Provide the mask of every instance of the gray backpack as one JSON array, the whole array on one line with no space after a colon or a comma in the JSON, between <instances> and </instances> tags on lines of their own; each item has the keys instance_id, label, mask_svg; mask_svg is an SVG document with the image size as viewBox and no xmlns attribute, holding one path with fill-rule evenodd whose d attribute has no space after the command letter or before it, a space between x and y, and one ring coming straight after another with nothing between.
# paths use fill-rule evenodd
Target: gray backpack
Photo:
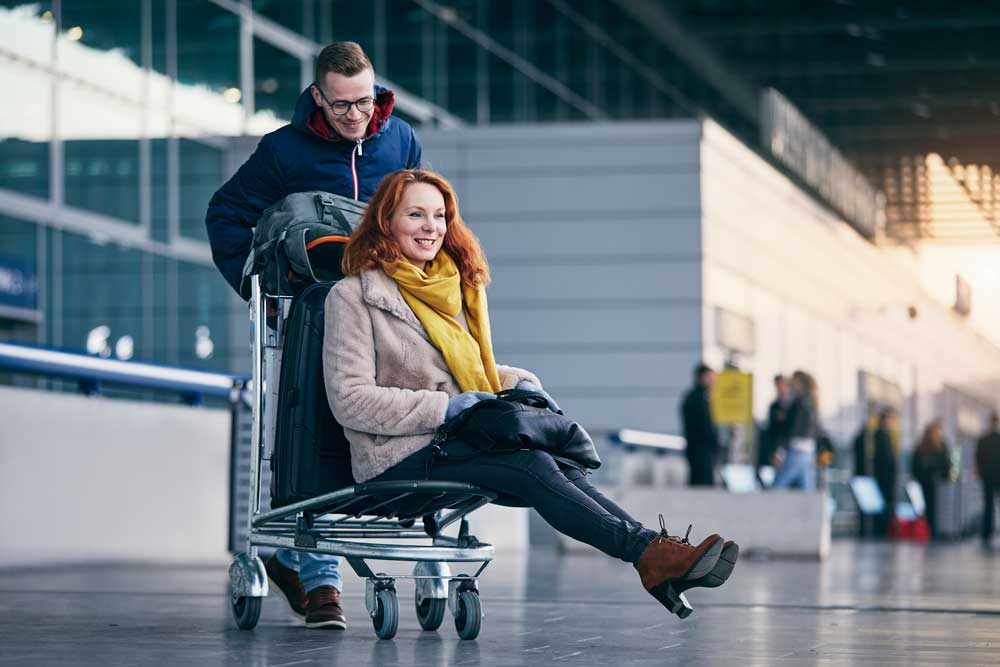
<instances>
[{"instance_id":1,"label":"gray backpack","mask_svg":"<svg viewBox=\"0 0 1000 667\"><path fill-rule=\"evenodd\" d=\"M264 211L256 226L250 254L244 266L240 293L249 300L251 292L251 275L259 274L263 292L272 295L295 295L307 286L319 282L336 281L343 277L341 266L344 248L366 207L365 203L353 199L322 191L292 193Z\"/></svg>"}]
</instances>

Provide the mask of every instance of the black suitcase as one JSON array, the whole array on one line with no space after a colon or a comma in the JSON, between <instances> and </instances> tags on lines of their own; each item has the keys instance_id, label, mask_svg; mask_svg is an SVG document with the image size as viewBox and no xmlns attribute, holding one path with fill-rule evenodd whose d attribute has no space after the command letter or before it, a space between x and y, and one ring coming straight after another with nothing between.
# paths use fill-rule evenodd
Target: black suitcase
<instances>
[{"instance_id":1,"label":"black suitcase","mask_svg":"<svg viewBox=\"0 0 1000 667\"><path fill-rule=\"evenodd\" d=\"M324 304L333 283L312 284L294 298L285 326L274 446L271 458L271 506L276 508L354 485L351 468L349 444L330 410L326 394L322 366L322 351L324 332Z\"/></svg>"}]
</instances>

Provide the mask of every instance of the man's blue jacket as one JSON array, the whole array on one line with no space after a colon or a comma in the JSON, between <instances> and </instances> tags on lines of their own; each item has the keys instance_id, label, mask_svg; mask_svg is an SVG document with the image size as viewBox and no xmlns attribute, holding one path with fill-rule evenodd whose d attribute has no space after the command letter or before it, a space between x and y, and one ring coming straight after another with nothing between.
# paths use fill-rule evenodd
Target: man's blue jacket
<instances>
[{"instance_id":1,"label":"man's blue jacket","mask_svg":"<svg viewBox=\"0 0 1000 667\"><path fill-rule=\"evenodd\" d=\"M321 190L365 201L369 199L384 176L396 170L419 167L421 159L421 147L410 125L403 120L392 116L394 99L392 91L376 86L376 105L365 139L360 141L344 140L335 134L307 89L299 96L291 123L262 137L255 151L230 180L213 195L208 207L206 225L214 261L225 278L238 294L244 264L250 252L254 227L264 210L291 193L315 190Z\"/></svg>"}]
</instances>

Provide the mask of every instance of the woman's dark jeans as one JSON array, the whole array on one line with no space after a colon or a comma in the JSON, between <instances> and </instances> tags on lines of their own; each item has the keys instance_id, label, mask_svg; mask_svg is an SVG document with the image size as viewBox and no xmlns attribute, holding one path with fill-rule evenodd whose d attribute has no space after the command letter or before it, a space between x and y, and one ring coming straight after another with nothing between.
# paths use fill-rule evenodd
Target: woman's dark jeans
<instances>
[{"instance_id":1,"label":"woman's dark jeans","mask_svg":"<svg viewBox=\"0 0 1000 667\"><path fill-rule=\"evenodd\" d=\"M470 483L499 493L497 504L532 507L552 526L561 533L592 546L611 556L633 564L637 563L642 553L658 534L645 528L621 508L598 491L579 470L558 463L548 453L536 450L484 453L460 441L449 441L441 445L442 455L434 457L430 446L417 452L370 481L388 481L421 479Z\"/></svg>"}]
</instances>

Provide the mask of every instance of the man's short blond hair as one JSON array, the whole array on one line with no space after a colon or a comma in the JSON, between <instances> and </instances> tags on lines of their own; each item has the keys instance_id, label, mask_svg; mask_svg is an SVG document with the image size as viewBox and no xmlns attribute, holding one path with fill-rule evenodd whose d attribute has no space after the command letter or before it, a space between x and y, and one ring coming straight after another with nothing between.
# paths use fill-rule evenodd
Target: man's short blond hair
<instances>
[{"instance_id":1,"label":"man's short blond hair","mask_svg":"<svg viewBox=\"0 0 1000 667\"><path fill-rule=\"evenodd\" d=\"M334 72L349 77L354 76L367 69L374 71L372 64L360 45L351 41L333 42L324 48L317 57L315 72L315 79L316 83L322 83L327 73Z\"/></svg>"}]
</instances>

